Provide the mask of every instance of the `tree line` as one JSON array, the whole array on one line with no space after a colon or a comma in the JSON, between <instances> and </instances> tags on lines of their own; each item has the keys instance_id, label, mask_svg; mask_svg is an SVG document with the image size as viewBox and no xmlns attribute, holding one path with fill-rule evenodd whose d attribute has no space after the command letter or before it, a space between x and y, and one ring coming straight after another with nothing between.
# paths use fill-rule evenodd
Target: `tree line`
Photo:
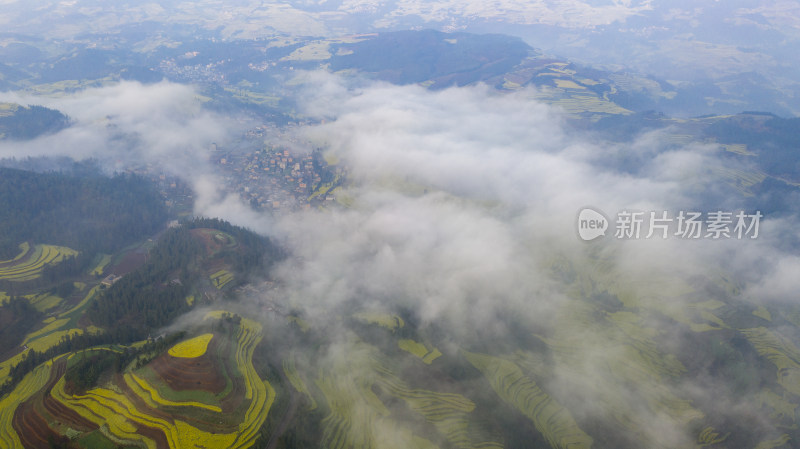
<instances>
[{"instance_id":1,"label":"tree line","mask_svg":"<svg viewBox=\"0 0 800 449\"><path fill-rule=\"evenodd\" d=\"M15 105L16 107L13 114L0 117L0 134L4 134L6 138L18 140L32 139L43 134L52 133L56 132L68 126L70 121L68 117L56 110L34 105L27 106Z\"/></svg>"},{"instance_id":2,"label":"tree line","mask_svg":"<svg viewBox=\"0 0 800 449\"><path fill-rule=\"evenodd\" d=\"M68 385L79 393L85 392L98 384L98 380L102 374L111 371L119 373L131 362L136 361L137 368L155 358L185 336L185 332L180 331L149 342L137 348L124 347L119 351L97 351L89 353L82 351L76 353L78 361L69 368L64 376Z\"/></svg>"},{"instance_id":3,"label":"tree line","mask_svg":"<svg viewBox=\"0 0 800 449\"><path fill-rule=\"evenodd\" d=\"M163 200L151 182L137 175L119 174L112 177L96 176L73 176L57 172L38 173L10 168L0 168L0 260L12 258L19 253L19 244L25 241L61 245L92 254L99 252L111 253L157 231L167 219L167 210Z\"/></svg>"}]
</instances>

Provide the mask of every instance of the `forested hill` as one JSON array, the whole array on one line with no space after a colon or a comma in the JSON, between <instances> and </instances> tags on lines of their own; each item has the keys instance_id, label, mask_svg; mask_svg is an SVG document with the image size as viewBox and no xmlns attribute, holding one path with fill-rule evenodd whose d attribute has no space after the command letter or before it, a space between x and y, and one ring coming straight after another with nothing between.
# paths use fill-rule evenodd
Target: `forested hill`
<instances>
[{"instance_id":1,"label":"forested hill","mask_svg":"<svg viewBox=\"0 0 800 449\"><path fill-rule=\"evenodd\" d=\"M130 175L117 175L111 178L100 176L71 176L58 173L37 173L0 167L0 260L11 258L19 252L18 245L25 241L66 246L81 251L110 253L155 232L167 219L167 212L162 197L146 179Z\"/></svg>"},{"instance_id":2,"label":"forested hill","mask_svg":"<svg viewBox=\"0 0 800 449\"><path fill-rule=\"evenodd\" d=\"M7 378L0 373L0 397L12 390L23 377L41 363L58 355L99 345L117 344L126 345L154 335L181 315L195 308L213 305L219 307L219 299L234 299L234 290L254 279L264 279L273 265L285 257L284 251L269 239L219 219L195 218L177 227L172 227L163 232L153 246L148 250L147 261L109 286L101 284L88 290L88 308L75 307L67 313L74 320L61 319L61 326L72 325L78 326L68 336L47 346L32 344L25 358L13 362ZM11 298L0 310L0 323L14 328L18 337L14 342L6 331L5 351L21 346L32 333L37 336L48 333L36 329L36 322L41 323L42 315L21 296ZM92 325L93 333L83 331L84 327ZM3 348L0 344L0 356Z\"/></svg>"},{"instance_id":3,"label":"forested hill","mask_svg":"<svg viewBox=\"0 0 800 449\"><path fill-rule=\"evenodd\" d=\"M126 275L102 294L99 300L93 303L88 313L92 322L104 328L132 329L131 335L143 338L148 332L170 323L173 319L192 308L186 297L208 298L216 296L215 292L230 292L235 286L244 284L251 275L264 275L272 265L284 256L281 250L273 241L219 219L196 218L178 227L167 230L159 239L156 246L150 251L147 263L135 271ZM215 274L225 272L231 279L224 286L214 282Z\"/></svg>"},{"instance_id":4,"label":"forested hill","mask_svg":"<svg viewBox=\"0 0 800 449\"><path fill-rule=\"evenodd\" d=\"M52 133L64 128L69 125L69 118L58 111L40 106L29 106L27 107L12 103L0 103L0 139L6 138L9 139L21 140L34 138L43 134Z\"/></svg>"}]
</instances>

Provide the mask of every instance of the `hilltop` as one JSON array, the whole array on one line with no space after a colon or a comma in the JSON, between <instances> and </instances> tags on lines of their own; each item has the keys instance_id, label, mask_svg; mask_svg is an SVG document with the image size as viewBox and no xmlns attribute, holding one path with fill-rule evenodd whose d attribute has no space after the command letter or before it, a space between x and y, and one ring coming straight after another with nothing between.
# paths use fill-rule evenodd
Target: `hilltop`
<instances>
[{"instance_id":1,"label":"hilltop","mask_svg":"<svg viewBox=\"0 0 800 449\"><path fill-rule=\"evenodd\" d=\"M58 111L35 105L25 106L13 103L0 103L0 139L21 140L30 139L46 134L55 133L69 125L69 118Z\"/></svg>"}]
</instances>

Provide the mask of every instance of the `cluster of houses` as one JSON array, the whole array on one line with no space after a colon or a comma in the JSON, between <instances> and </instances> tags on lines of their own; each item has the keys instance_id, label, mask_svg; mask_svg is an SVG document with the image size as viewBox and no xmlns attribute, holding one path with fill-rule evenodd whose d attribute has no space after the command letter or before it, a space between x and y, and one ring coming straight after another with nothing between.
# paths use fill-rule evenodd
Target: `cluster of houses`
<instances>
[{"instance_id":1,"label":"cluster of houses","mask_svg":"<svg viewBox=\"0 0 800 449\"><path fill-rule=\"evenodd\" d=\"M262 210L287 211L309 208L317 201L334 200L333 193L312 195L325 180L324 171L331 169L318 155L316 163L313 153L294 154L285 148L266 146L253 151L245 148L230 150L213 143L209 147L210 163L215 164L223 178L229 191L237 193L254 208ZM149 179L157 185L168 207L191 212L194 199L191 186L176 177L164 173L162 168L154 164L147 164L126 170ZM248 140L263 142L263 137L276 131L265 125L250 130L244 137Z\"/></svg>"},{"instance_id":2,"label":"cluster of houses","mask_svg":"<svg viewBox=\"0 0 800 449\"><path fill-rule=\"evenodd\" d=\"M275 148L266 148L250 153L236 153L212 148L212 160L218 164L230 188L239 194L253 206L260 209L291 210L310 207L309 198L315 189L322 181L322 174L317 171L312 154L294 155L285 149Z\"/></svg>"}]
</instances>

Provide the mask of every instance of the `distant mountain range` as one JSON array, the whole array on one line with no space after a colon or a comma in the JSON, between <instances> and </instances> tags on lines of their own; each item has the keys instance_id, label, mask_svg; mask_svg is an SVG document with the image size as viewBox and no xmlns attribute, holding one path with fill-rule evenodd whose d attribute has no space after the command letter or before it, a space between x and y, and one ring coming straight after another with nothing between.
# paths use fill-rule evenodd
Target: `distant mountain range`
<instances>
[{"instance_id":1,"label":"distant mountain range","mask_svg":"<svg viewBox=\"0 0 800 449\"><path fill-rule=\"evenodd\" d=\"M625 140L647 130L666 129L676 142L716 142L747 169L727 180L735 189L751 195L764 189L795 192L797 180L798 118L782 118L775 114L781 94L756 74L738 75L696 83L675 83L625 70L603 70L547 55L514 36L425 30L378 33L325 39L289 37L223 41L204 36L169 45L146 32L125 32L107 37L99 44L63 44L18 38L20 42L6 46L0 56L0 72L7 87L40 94L57 94L131 78L146 83L164 80L201 85L212 99L208 106L225 110L247 110L280 122L296 120L293 103L296 86L284 83L300 70L324 70L399 84L418 84L433 90L482 83L507 92L529 89L527 95L560 108L579 128L601 133L606 140ZM63 128L69 121L61 113L43 108L0 105L0 133L7 138L28 138ZM769 202L779 209L787 204L774 195ZM134 37L142 39L140 46L125 46ZM762 86L751 90L750 84Z\"/></svg>"},{"instance_id":2,"label":"distant mountain range","mask_svg":"<svg viewBox=\"0 0 800 449\"><path fill-rule=\"evenodd\" d=\"M282 81L298 69L312 70L321 68L339 72L356 72L397 84L418 83L434 89L482 82L508 91L536 85L538 99L559 105L569 114L595 120L611 114L653 111L685 117L713 114L732 114L744 111L766 111L784 116L792 115L785 86L777 85L757 72L737 73L689 82L668 81L627 68L601 69L543 53L516 37L494 34L447 33L431 30L390 32L331 38L270 37L253 40L218 40L208 31L188 40L180 32L167 42L158 34L128 32L106 35L98 44L93 38L68 44L21 37L10 38L6 46L0 48L0 88L46 94L63 92L125 79L153 82L163 78L212 86L246 103L269 104L263 97L284 97ZM141 39L137 46L129 47L130 40Z\"/></svg>"},{"instance_id":3,"label":"distant mountain range","mask_svg":"<svg viewBox=\"0 0 800 449\"><path fill-rule=\"evenodd\" d=\"M800 95L800 69L794 61L800 33L800 7L796 3L775 0L756 3L746 1L706 2L641 0L604 2L577 0L527 2L516 0L490 2L338 0L319 3L295 0L275 4L258 1L227 2L225 14L220 14L218 3L165 1L136 4L108 5L97 0L56 1L38 0L33 2L7 1L0 15L5 34L0 39L0 62L41 60L55 55L57 46L91 41L100 48L131 48L144 53L159 47L171 48L200 36L222 41L327 39L346 35L428 29L447 32L500 33L520 37L530 45L569 60L611 72L626 71L648 79L654 76L667 81L683 94L682 106L692 106L691 115L739 112L743 110L766 110L783 116L800 114L796 100ZM663 105L654 109L677 113Z\"/></svg>"}]
</instances>

